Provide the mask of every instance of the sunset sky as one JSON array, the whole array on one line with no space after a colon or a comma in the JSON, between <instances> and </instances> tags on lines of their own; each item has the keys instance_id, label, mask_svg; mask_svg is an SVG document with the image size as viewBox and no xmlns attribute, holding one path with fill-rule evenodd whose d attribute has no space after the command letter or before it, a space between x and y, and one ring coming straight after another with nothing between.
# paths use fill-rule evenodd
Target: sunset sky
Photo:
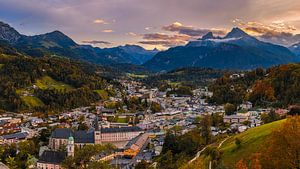
<instances>
[{"instance_id":1,"label":"sunset sky","mask_svg":"<svg viewBox=\"0 0 300 169\"><path fill-rule=\"evenodd\" d=\"M15 28L21 33L27 35L31 35L40 34L56 30L60 30L80 44L90 44L101 47L108 47L129 44L137 44L145 47L149 49L156 47L162 49L177 45L183 45L189 40L198 38L209 31L217 35L222 36L229 31L233 27L240 27L249 33L263 40L284 45L290 45L300 41L300 0L188 0L83 0L0 0L0 20L9 24Z\"/></svg>"}]
</instances>

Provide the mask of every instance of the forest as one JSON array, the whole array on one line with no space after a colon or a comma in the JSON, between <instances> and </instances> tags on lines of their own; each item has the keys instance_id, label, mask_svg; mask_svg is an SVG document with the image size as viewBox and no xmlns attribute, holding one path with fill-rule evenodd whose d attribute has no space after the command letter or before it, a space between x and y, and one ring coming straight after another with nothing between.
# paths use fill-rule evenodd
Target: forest
<instances>
[{"instance_id":1,"label":"forest","mask_svg":"<svg viewBox=\"0 0 300 169\"><path fill-rule=\"evenodd\" d=\"M239 104L244 101L248 101L252 102L256 106L266 106L283 107L287 107L294 104L300 103L300 64L286 64L288 65L283 65L272 67L268 69L257 68L256 70L250 71L245 73L243 77L235 78L231 78L230 74L226 74L222 77L217 79L209 88L214 94L212 98L208 100L210 103L223 104L229 103L234 104Z\"/></svg>"},{"instance_id":2,"label":"forest","mask_svg":"<svg viewBox=\"0 0 300 169\"><path fill-rule=\"evenodd\" d=\"M44 112L53 111L58 111L87 105L101 100L101 96L95 91L100 90L108 90L110 85L114 85L120 87L118 83L108 78L103 78L100 73L106 71L100 67L85 63L58 57L49 57L33 58L22 55L9 48L9 50L1 48L4 52L0 56L0 109L8 111L31 111L31 110Z\"/></svg>"}]
</instances>

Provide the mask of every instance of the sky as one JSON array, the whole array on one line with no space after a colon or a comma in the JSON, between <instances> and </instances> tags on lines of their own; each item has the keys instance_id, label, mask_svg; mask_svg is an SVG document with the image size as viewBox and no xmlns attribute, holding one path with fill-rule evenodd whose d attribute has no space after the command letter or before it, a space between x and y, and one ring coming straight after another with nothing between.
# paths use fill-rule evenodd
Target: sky
<instances>
[{"instance_id":1,"label":"sky","mask_svg":"<svg viewBox=\"0 0 300 169\"><path fill-rule=\"evenodd\" d=\"M22 34L29 35L41 34L53 31L58 30L64 33L80 44L89 44L100 47L109 47L127 44L135 44L140 45L148 49L156 48L161 49L184 44L191 40L199 38L211 30L216 36L223 36L234 27L239 27L248 33L262 40L287 46L300 41L300 0L0 0L0 20L9 24Z\"/></svg>"}]
</instances>

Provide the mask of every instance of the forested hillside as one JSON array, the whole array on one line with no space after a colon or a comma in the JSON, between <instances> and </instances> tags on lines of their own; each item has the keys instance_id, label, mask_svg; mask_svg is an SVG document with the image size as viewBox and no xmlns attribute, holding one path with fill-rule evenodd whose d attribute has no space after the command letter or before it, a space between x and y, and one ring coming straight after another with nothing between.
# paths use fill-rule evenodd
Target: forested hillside
<instances>
[{"instance_id":1,"label":"forested hillside","mask_svg":"<svg viewBox=\"0 0 300 169\"><path fill-rule=\"evenodd\" d=\"M1 47L0 62L0 109L11 111L35 110L44 112L47 111L63 110L88 105L101 99L96 90L103 90L107 91L109 85L108 81L100 76L102 70L98 67L88 64L79 62L57 57L47 57L37 58L27 57L16 52L14 52L14 48Z\"/></svg>"},{"instance_id":2,"label":"forested hillside","mask_svg":"<svg viewBox=\"0 0 300 169\"><path fill-rule=\"evenodd\" d=\"M230 75L228 74L216 80L214 84L210 86L210 90L214 91L214 95L211 99L210 102L221 104L225 103L229 103L238 104L242 102L247 100L252 102L257 106L263 106L270 105L282 107L283 106L285 107L291 104L300 103L300 63L296 64L290 64L273 67L266 70L258 68L256 70L245 73L244 77L236 78L230 78Z\"/></svg>"},{"instance_id":3,"label":"forested hillside","mask_svg":"<svg viewBox=\"0 0 300 169\"><path fill-rule=\"evenodd\" d=\"M190 68L183 68L174 70L169 72L156 74L150 74L150 75L146 77L141 79L142 82L152 87L158 87L162 85L166 85L166 83L180 84L194 88L202 86L206 86L207 84L212 82L216 79L221 77L226 73L230 71L206 68L198 68L192 67Z\"/></svg>"}]
</instances>

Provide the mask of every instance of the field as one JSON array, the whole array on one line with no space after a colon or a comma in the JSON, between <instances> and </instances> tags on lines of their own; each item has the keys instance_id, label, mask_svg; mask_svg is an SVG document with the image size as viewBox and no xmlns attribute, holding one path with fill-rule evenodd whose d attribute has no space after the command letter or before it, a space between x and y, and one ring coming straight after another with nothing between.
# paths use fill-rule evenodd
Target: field
<instances>
[{"instance_id":1,"label":"field","mask_svg":"<svg viewBox=\"0 0 300 169\"><path fill-rule=\"evenodd\" d=\"M48 76L44 76L44 77L36 81L35 85L39 88L42 89L49 89L62 90L66 90L66 91L74 89L73 88L73 87L69 85L62 82L59 82L55 80Z\"/></svg>"},{"instance_id":2,"label":"field","mask_svg":"<svg viewBox=\"0 0 300 169\"><path fill-rule=\"evenodd\" d=\"M271 123L267 124L254 128L247 130L247 131L237 135L230 138L222 145L220 149L223 153L222 155L222 159L224 164L229 167L233 167L240 159L249 157L252 153L258 152L265 142L267 137L271 134L272 131L280 126L285 120L281 120ZM238 150L235 142L236 138L239 138L241 141L241 146Z\"/></svg>"},{"instance_id":3,"label":"field","mask_svg":"<svg viewBox=\"0 0 300 169\"><path fill-rule=\"evenodd\" d=\"M38 107L44 105L44 103L40 100L37 98L33 96L24 96L22 97L21 98L23 102L24 102L26 106L30 108L34 107Z\"/></svg>"},{"instance_id":4,"label":"field","mask_svg":"<svg viewBox=\"0 0 300 169\"><path fill-rule=\"evenodd\" d=\"M108 92L105 90L94 90L94 92L98 93L100 95L101 99L106 100L110 99L109 98Z\"/></svg>"}]
</instances>

